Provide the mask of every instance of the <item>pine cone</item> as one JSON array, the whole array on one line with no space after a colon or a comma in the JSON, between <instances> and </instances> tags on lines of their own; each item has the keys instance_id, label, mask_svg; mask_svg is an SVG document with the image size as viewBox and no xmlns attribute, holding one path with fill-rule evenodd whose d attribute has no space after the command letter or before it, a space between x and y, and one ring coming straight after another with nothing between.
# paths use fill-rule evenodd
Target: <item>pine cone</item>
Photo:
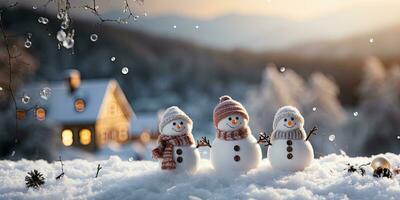
<instances>
[{"instance_id":1,"label":"pine cone","mask_svg":"<svg viewBox=\"0 0 400 200\"><path fill-rule=\"evenodd\" d=\"M35 169L34 170L27 173L28 175L25 177L26 185L28 188L33 187L34 189L38 189L39 187L45 183L45 179L41 173Z\"/></svg>"}]
</instances>

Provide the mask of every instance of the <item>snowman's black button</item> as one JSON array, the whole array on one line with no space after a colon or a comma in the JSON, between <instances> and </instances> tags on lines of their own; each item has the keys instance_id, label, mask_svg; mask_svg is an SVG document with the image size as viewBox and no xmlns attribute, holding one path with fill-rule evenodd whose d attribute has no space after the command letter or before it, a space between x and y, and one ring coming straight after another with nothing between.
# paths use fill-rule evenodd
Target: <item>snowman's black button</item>
<instances>
[{"instance_id":1,"label":"snowman's black button","mask_svg":"<svg viewBox=\"0 0 400 200\"><path fill-rule=\"evenodd\" d=\"M289 153L288 152L287 157L288 159L292 159L293 158L293 154Z\"/></svg>"},{"instance_id":2,"label":"snowman's black button","mask_svg":"<svg viewBox=\"0 0 400 200\"><path fill-rule=\"evenodd\" d=\"M183 153L182 149L177 149L176 152L179 156L180 155Z\"/></svg>"},{"instance_id":3,"label":"snowman's black button","mask_svg":"<svg viewBox=\"0 0 400 200\"><path fill-rule=\"evenodd\" d=\"M240 161L240 156L239 155L235 155L234 158L235 161L238 162Z\"/></svg>"},{"instance_id":4,"label":"snowman's black button","mask_svg":"<svg viewBox=\"0 0 400 200\"><path fill-rule=\"evenodd\" d=\"M292 145L293 144L292 140L287 140L287 145Z\"/></svg>"},{"instance_id":5,"label":"snowman's black button","mask_svg":"<svg viewBox=\"0 0 400 200\"><path fill-rule=\"evenodd\" d=\"M235 145L234 147L234 151L240 151L240 146L239 145Z\"/></svg>"},{"instance_id":6,"label":"snowman's black button","mask_svg":"<svg viewBox=\"0 0 400 200\"><path fill-rule=\"evenodd\" d=\"M180 163L183 161L183 158L179 156L178 158L177 156L177 162Z\"/></svg>"},{"instance_id":7,"label":"snowman's black button","mask_svg":"<svg viewBox=\"0 0 400 200\"><path fill-rule=\"evenodd\" d=\"M287 147L287 152L292 152L293 150L294 149L290 146Z\"/></svg>"}]
</instances>

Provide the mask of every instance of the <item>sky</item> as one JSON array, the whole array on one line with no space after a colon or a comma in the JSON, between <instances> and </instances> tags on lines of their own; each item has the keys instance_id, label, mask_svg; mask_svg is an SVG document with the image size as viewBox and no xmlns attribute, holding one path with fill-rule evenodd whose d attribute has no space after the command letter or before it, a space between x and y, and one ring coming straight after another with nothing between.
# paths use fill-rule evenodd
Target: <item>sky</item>
<instances>
[{"instance_id":1,"label":"sky","mask_svg":"<svg viewBox=\"0 0 400 200\"><path fill-rule=\"evenodd\" d=\"M395 5L400 6L399 0L145 0L145 8L150 15L154 16L165 14L171 14L187 16L197 18L211 18L232 13L247 15L261 15L276 16L299 20L317 17L329 13L337 12L343 9L350 9L353 7L378 4L383 5L387 4L388 6Z\"/></svg>"},{"instance_id":2,"label":"sky","mask_svg":"<svg viewBox=\"0 0 400 200\"><path fill-rule=\"evenodd\" d=\"M347 9L355 9L362 6L367 6L371 7L371 11L375 6L386 7L400 7L400 0L144 0L144 5L134 4L134 1L141 1L139 0L127 0L133 5L135 5L135 10L146 11L149 16L170 15L179 15L194 18L207 19L229 14L255 15L274 16L286 18L294 20L303 20L315 18L328 14L338 12ZM124 0L97 0L100 10L105 13L117 10L123 10ZM43 4L48 0L19 0L18 2L27 5L39 5ZM73 4L80 4L80 6L93 1L91 0L69 0ZM6 0L2 2L14 2L17 0Z\"/></svg>"}]
</instances>

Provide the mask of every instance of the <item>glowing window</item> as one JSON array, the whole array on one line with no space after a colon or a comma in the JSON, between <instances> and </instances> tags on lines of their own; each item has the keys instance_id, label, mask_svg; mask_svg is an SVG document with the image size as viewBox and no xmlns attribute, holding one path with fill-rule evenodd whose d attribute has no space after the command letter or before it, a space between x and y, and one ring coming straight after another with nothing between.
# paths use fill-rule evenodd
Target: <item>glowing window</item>
<instances>
[{"instance_id":1,"label":"glowing window","mask_svg":"<svg viewBox=\"0 0 400 200\"><path fill-rule=\"evenodd\" d=\"M144 143L145 143L149 142L151 137L150 136L149 132L145 131L143 132L142 132L140 136L140 140Z\"/></svg>"},{"instance_id":2,"label":"glowing window","mask_svg":"<svg viewBox=\"0 0 400 200\"><path fill-rule=\"evenodd\" d=\"M128 134L126 130L127 129L121 128L123 129L120 129L118 137L118 140L122 142L126 141L128 138Z\"/></svg>"},{"instance_id":3,"label":"glowing window","mask_svg":"<svg viewBox=\"0 0 400 200\"><path fill-rule=\"evenodd\" d=\"M25 119L26 114L25 110L19 109L16 111L17 119L20 120L21 120Z\"/></svg>"},{"instance_id":4,"label":"glowing window","mask_svg":"<svg viewBox=\"0 0 400 200\"><path fill-rule=\"evenodd\" d=\"M66 146L71 146L73 143L73 134L72 130L68 129L64 129L62 132L62 143Z\"/></svg>"},{"instance_id":5,"label":"glowing window","mask_svg":"<svg viewBox=\"0 0 400 200\"><path fill-rule=\"evenodd\" d=\"M83 112L85 109L85 101L82 99L76 99L74 103L75 110L78 112Z\"/></svg>"},{"instance_id":6,"label":"glowing window","mask_svg":"<svg viewBox=\"0 0 400 200\"><path fill-rule=\"evenodd\" d=\"M46 110L43 108L38 108L35 110L36 118L37 120L41 121L45 120L46 116Z\"/></svg>"},{"instance_id":7,"label":"glowing window","mask_svg":"<svg viewBox=\"0 0 400 200\"><path fill-rule=\"evenodd\" d=\"M81 129L79 133L80 139L80 143L84 145L86 145L90 144L91 140L91 131L88 129Z\"/></svg>"}]
</instances>

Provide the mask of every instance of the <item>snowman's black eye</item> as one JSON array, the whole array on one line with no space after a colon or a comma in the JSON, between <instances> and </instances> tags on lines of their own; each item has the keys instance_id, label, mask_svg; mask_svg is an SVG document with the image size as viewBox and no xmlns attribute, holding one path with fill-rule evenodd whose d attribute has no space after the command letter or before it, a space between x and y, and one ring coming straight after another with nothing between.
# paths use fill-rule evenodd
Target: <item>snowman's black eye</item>
<instances>
[{"instance_id":1,"label":"snowman's black eye","mask_svg":"<svg viewBox=\"0 0 400 200\"><path fill-rule=\"evenodd\" d=\"M294 118L292 116L291 120L294 121Z\"/></svg>"},{"instance_id":2,"label":"snowman's black eye","mask_svg":"<svg viewBox=\"0 0 400 200\"><path fill-rule=\"evenodd\" d=\"M284 121L286 122L287 120L285 117Z\"/></svg>"},{"instance_id":3,"label":"snowman's black eye","mask_svg":"<svg viewBox=\"0 0 400 200\"><path fill-rule=\"evenodd\" d=\"M230 121L233 119L230 117L227 119Z\"/></svg>"},{"instance_id":4,"label":"snowman's black eye","mask_svg":"<svg viewBox=\"0 0 400 200\"><path fill-rule=\"evenodd\" d=\"M176 122L173 122L174 127L176 124Z\"/></svg>"},{"instance_id":5,"label":"snowman's black eye","mask_svg":"<svg viewBox=\"0 0 400 200\"><path fill-rule=\"evenodd\" d=\"M180 125L183 125L183 122L181 120Z\"/></svg>"},{"instance_id":6,"label":"snowman's black eye","mask_svg":"<svg viewBox=\"0 0 400 200\"><path fill-rule=\"evenodd\" d=\"M239 120L239 117L236 117L236 120Z\"/></svg>"}]
</instances>

